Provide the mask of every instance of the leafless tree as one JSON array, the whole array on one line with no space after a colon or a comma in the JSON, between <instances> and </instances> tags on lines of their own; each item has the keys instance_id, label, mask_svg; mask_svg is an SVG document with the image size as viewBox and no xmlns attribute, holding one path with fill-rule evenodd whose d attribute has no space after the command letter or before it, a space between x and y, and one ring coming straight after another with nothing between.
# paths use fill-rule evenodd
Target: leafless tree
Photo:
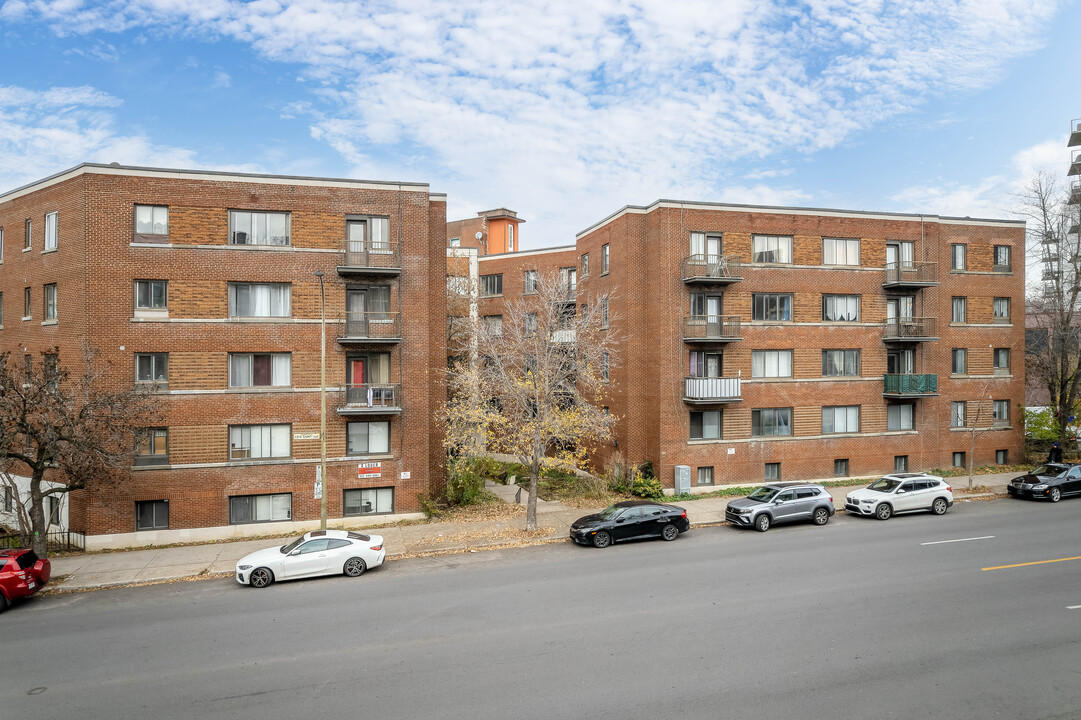
<instances>
[{"instance_id":1,"label":"leafless tree","mask_svg":"<svg viewBox=\"0 0 1081 720\"><path fill-rule=\"evenodd\" d=\"M152 388L112 391L106 375L108 369L100 363L95 352L87 350L83 352L84 374L74 378L60 363L59 350L44 352L36 363L30 356L17 363L9 353L0 354L0 466L7 484L16 486L13 475L29 477L29 497L18 517L24 544L30 544L40 556L46 557L48 520L44 507L46 497L57 497L98 484L120 482L130 467L139 429L159 422L162 396L153 394Z\"/></svg>"},{"instance_id":2,"label":"leafless tree","mask_svg":"<svg viewBox=\"0 0 1081 720\"><path fill-rule=\"evenodd\" d=\"M511 454L530 469L526 522L527 530L537 529L536 498L538 481L542 467L551 466L573 469L584 459L587 443L608 440L611 418L602 408L614 362L616 338L609 326L608 295L588 297L568 286L557 272L537 277L536 292L506 302L500 321L482 317L469 320L469 332L461 334L463 357L469 358L469 349L475 347L475 360L458 362L450 370L446 442L450 451L468 455L486 452Z\"/></svg>"}]
</instances>

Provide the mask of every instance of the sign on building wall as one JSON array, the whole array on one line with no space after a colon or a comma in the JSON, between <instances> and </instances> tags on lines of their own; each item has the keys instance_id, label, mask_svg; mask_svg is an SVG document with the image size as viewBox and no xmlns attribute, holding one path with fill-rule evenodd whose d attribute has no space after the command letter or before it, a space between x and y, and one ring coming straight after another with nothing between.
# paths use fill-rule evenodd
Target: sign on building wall
<instances>
[{"instance_id":1,"label":"sign on building wall","mask_svg":"<svg viewBox=\"0 0 1081 720\"><path fill-rule=\"evenodd\" d=\"M381 462L365 462L358 464L358 479L377 478L381 476Z\"/></svg>"}]
</instances>

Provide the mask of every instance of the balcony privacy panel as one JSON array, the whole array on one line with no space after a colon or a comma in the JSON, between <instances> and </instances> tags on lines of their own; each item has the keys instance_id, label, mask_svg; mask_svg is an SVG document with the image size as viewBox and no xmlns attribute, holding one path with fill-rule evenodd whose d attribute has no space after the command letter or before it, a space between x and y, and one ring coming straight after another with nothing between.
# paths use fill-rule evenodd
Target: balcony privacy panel
<instances>
[{"instance_id":1,"label":"balcony privacy panel","mask_svg":"<svg viewBox=\"0 0 1081 720\"><path fill-rule=\"evenodd\" d=\"M884 392L891 394L930 394L937 393L937 374L886 374L884 378Z\"/></svg>"}]
</instances>

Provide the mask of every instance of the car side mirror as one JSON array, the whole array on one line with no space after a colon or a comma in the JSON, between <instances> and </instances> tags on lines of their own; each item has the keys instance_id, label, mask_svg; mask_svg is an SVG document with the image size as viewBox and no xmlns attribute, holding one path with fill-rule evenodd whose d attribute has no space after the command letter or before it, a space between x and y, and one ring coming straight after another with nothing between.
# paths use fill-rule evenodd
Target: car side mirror
<instances>
[{"instance_id":1,"label":"car side mirror","mask_svg":"<svg viewBox=\"0 0 1081 720\"><path fill-rule=\"evenodd\" d=\"M783 504L785 501L781 499L776 499L773 504L778 505Z\"/></svg>"},{"instance_id":2,"label":"car side mirror","mask_svg":"<svg viewBox=\"0 0 1081 720\"><path fill-rule=\"evenodd\" d=\"M620 523L624 522L625 518L621 517L616 519L616 523Z\"/></svg>"},{"instance_id":3,"label":"car side mirror","mask_svg":"<svg viewBox=\"0 0 1081 720\"><path fill-rule=\"evenodd\" d=\"M902 489L898 489L896 493L898 495L907 493L906 492L906 490Z\"/></svg>"},{"instance_id":4,"label":"car side mirror","mask_svg":"<svg viewBox=\"0 0 1081 720\"><path fill-rule=\"evenodd\" d=\"M295 549L289 553L289 556L296 556L300 554L300 549L298 548L299 549Z\"/></svg>"}]
</instances>

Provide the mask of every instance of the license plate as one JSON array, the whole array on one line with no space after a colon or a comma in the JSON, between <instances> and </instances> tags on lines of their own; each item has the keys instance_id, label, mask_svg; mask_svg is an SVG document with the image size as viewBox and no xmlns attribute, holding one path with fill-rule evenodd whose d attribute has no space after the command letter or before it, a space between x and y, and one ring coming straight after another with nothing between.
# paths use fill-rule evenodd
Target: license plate
<instances>
[{"instance_id":1,"label":"license plate","mask_svg":"<svg viewBox=\"0 0 1081 720\"><path fill-rule=\"evenodd\" d=\"M28 584L28 588L31 590L35 589L36 585L33 581L30 581L26 584Z\"/></svg>"}]
</instances>

